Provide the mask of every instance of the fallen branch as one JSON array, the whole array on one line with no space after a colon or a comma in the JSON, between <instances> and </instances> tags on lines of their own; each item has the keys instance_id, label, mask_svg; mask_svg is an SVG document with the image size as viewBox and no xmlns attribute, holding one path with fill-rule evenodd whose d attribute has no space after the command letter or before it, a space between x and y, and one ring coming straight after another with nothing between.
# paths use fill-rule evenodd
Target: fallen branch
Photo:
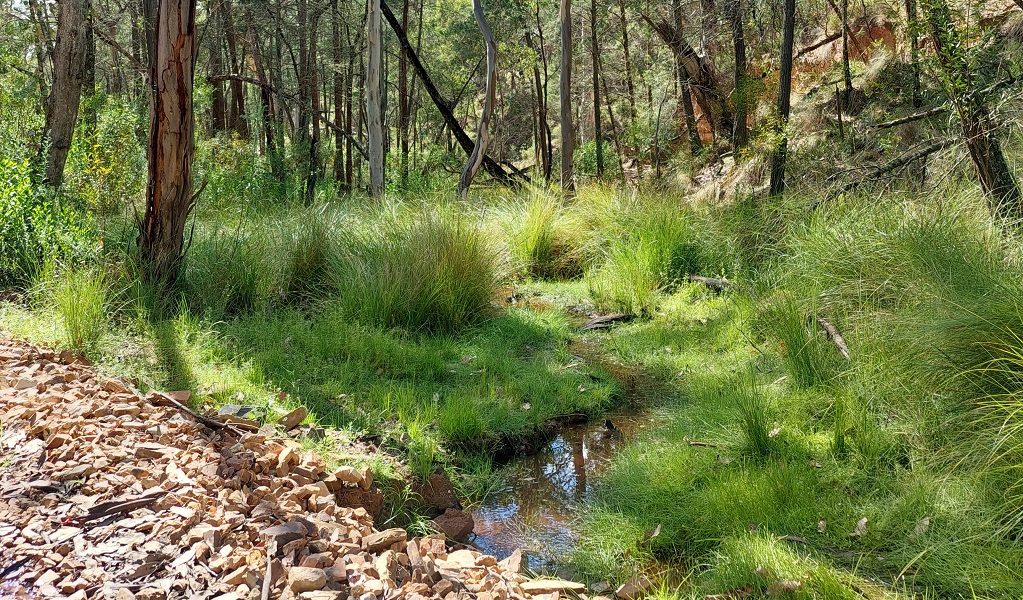
<instances>
[{"instance_id":1,"label":"fallen branch","mask_svg":"<svg viewBox=\"0 0 1023 600\"><path fill-rule=\"evenodd\" d=\"M329 120L325 111L321 111L321 121L335 131L342 134L345 138L349 140L368 162L369 157L367 152L353 135L347 130L341 127Z\"/></svg>"},{"instance_id":2,"label":"fallen branch","mask_svg":"<svg viewBox=\"0 0 1023 600\"><path fill-rule=\"evenodd\" d=\"M937 140L914 152L904 154L862 176L848 183L837 191L823 198L811 202L808 206L809 210L814 210L827 200L836 197L857 187L862 183L898 169L928 156L953 144L953 140L945 138Z\"/></svg>"},{"instance_id":3,"label":"fallen branch","mask_svg":"<svg viewBox=\"0 0 1023 600\"><path fill-rule=\"evenodd\" d=\"M149 401L156 405L161 406L169 405L192 416L198 422L215 431L226 429L239 437L243 436L241 431L232 426L202 415L175 399L159 392L151 391L146 396Z\"/></svg>"},{"instance_id":4,"label":"fallen branch","mask_svg":"<svg viewBox=\"0 0 1023 600\"><path fill-rule=\"evenodd\" d=\"M690 446L698 447L713 448L718 448L718 445L713 443L695 440L692 440L686 436L682 440Z\"/></svg>"},{"instance_id":5,"label":"fallen branch","mask_svg":"<svg viewBox=\"0 0 1023 600\"><path fill-rule=\"evenodd\" d=\"M584 331L608 328L613 324L619 322L626 322L633 319L635 316L624 313L614 313L616 314L594 316L587 321L580 327L580 331Z\"/></svg>"},{"instance_id":6,"label":"fallen branch","mask_svg":"<svg viewBox=\"0 0 1023 600\"><path fill-rule=\"evenodd\" d=\"M873 125L873 128L878 129L891 128L903 124L930 117L942 113L946 111L946 107L937 107L929 110L917 113L889 121L880 123Z\"/></svg>"},{"instance_id":7,"label":"fallen branch","mask_svg":"<svg viewBox=\"0 0 1023 600\"><path fill-rule=\"evenodd\" d=\"M731 289L735 286L733 283L722 278L713 278L694 275L689 275L686 279L690 282L703 284L707 287L712 289L720 293Z\"/></svg>"},{"instance_id":8,"label":"fallen branch","mask_svg":"<svg viewBox=\"0 0 1023 600\"><path fill-rule=\"evenodd\" d=\"M165 489L161 491L137 498L129 500L114 500L101 503L90 508L84 516L74 519L75 525L79 527L90 522L103 519L110 516L121 513L126 513L149 505L160 499L168 493Z\"/></svg>"},{"instance_id":9,"label":"fallen branch","mask_svg":"<svg viewBox=\"0 0 1023 600\"><path fill-rule=\"evenodd\" d=\"M829 43L838 39L842 36L842 31L840 28L839 31L828 36L810 45L805 47L795 54L794 60L797 60L803 56Z\"/></svg>"},{"instance_id":10,"label":"fallen branch","mask_svg":"<svg viewBox=\"0 0 1023 600\"><path fill-rule=\"evenodd\" d=\"M824 330L827 336L839 350L842 355L847 361L852 359L847 345L841 334L834 325L822 317L811 315L808 319L812 324L814 322Z\"/></svg>"}]
</instances>

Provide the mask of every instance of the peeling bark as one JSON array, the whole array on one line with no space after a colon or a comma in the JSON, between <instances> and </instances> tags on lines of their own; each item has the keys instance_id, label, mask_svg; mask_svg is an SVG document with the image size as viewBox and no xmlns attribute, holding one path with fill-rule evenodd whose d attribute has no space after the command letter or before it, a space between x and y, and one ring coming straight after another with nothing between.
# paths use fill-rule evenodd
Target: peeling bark
<instances>
[{"instance_id":1,"label":"peeling bark","mask_svg":"<svg viewBox=\"0 0 1023 600\"><path fill-rule=\"evenodd\" d=\"M169 287L176 281L183 256L185 223L194 203L192 173L194 116L192 106L192 92L197 38L195 34L196 0L160 0L155 16L153 59L150 73L153 90L150 102L147 197L145 214L140 226L138 245L141 263L148 281L160 287Z\"/></svg>"}]
</instances>

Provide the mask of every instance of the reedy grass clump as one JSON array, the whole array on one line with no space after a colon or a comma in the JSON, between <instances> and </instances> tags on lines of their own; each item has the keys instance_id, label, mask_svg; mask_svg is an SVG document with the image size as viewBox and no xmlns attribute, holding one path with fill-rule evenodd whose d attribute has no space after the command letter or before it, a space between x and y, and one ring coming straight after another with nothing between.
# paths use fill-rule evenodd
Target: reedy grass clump
<instances>
[{"instance_id":1,"label":"reedy grass clump","mask_svg":"<svg viewBox=\"0 0 1023 600\"><path fill-rule=\"evenodd\" d=\"M569 217L570 213L563 208L562 201L552 193L541 190L534 190L531 195L520 203L513 201L503 208L500 219L508 242L508 250L514 265L526 276L541 279L571 279L581 276L585 266L583 253L584 233L574 226Z\"/></svg>"},{"instance_id":2,"label":"reedy grass clump","mask_svg":"<svg viewBox=\"0 0 1023 600\"><path fill-rule=\"evenodd\" d=\"M386 327L400 327L414 331L453 332L478 322L486 315L500 275L496 253L477 226L458 216L425 213L403 218L385 218L365 232L345 232L329 262L329 281L337 297L332 303L338 310L363 322Z\"/></svg>"},{"instance_id":3,"label":"reedy grass clump","mask_svg":"<svg viewBox=\"0 0 1023 600\"><path fill-rule=\"evenodd\" d=\"M108 327L107 309L108 301L108 285L104 271L98 268L78 268L60 269L50 261L44 268L33 290L34 302L40 309L51 309L59 325L63 343L79 351L92 352L98 349L100 342Z\"/></svg>"},{"instance_id":4,"label":"reedy grass clump","mask_svg":"<svg viewBox=\"0 0 1023 600\"><path fill-rule=\"evenodd\" d=\"M649 315L655 311L662 291L670 289L683 282L690 275L717 276L735 269L729 241L708 217L676 202L656 199L651 205L643 205L623 216L606 234L602 265L588 273L587 282L591 296L601 307L636 314Z\"/></svg>"}]
</instances>

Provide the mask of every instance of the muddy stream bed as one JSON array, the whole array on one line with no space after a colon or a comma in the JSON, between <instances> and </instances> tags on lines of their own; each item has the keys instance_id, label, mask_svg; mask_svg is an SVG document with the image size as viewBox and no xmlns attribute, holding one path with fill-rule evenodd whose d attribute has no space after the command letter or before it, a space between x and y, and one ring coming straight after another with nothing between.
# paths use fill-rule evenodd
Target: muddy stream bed
<instances>
[{"instance_id":1,"label":"muddy stream bed","mask_svg":"<svg viewBox=\"0 0 1023 600\"><path fill-rule=\"evenodd\" d=\"M578 510L591 495L596 478L635 435L652 426L653 421L647 413L617 413L608 418L614 430L608 428L603 419L586 423L566 426L536 454L514 458L503 468L505 486L471 511L475 522L475 537L470 541L482 550L501 559L509 555L516 548L522 548L533 571L570 575L564 564L578 537Z\"/></svg>"}]
</instances>

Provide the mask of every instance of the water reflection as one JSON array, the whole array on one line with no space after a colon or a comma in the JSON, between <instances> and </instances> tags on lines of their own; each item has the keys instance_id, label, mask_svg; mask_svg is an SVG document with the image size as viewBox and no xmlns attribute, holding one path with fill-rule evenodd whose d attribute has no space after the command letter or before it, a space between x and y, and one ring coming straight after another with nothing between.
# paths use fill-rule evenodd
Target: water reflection
<instances>
[{"instance_id":1,"label":"water reflection","mask_svg":"<svg viewBox=\"0 0 1023 600\"><path fill-rule=\"evenodd\" d=\"M649 417L631 414L612 417L613 429L609 429L603 422L565 427L540 453L516 459L506 466L506 488L473 511L473 516L476 524L474 544L489 554L504 558L516 548L522 548L529 557L530 568L555 572L577 538L576 509L586 499L595 476L600 473L634 433L649 424Z\"/></svg>"}]
</instances>

